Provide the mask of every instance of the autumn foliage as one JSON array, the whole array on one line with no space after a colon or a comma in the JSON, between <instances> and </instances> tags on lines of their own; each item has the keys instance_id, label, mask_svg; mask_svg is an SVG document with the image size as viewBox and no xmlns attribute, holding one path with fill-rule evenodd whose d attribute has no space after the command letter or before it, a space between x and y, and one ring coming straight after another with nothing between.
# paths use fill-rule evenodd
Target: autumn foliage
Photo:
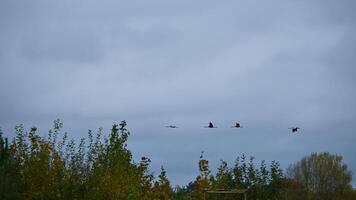
<instances>
[{"instance_id":1,"label":"autumn foliage","mask_svg":"<svg viewBox=\"0 0 356 200\"><path fill-rule=\"evenodd\" d=\"M59 120L55 120L52 128L49 132L47 137L41 137L34 126L27 132L21 124L15 128L15 137L9 142L0 130L0 200L15 199L35 199L58 200L62 199L143 200L168 200L179 199L184 200L195 199L199 200L232 199L244 199L241 194L218 195L205 193L206 190L220 190L247 189L248 199L264 200L279 199L355 199L355 192L351 186L352 175L340 156L327 153L313 154L290 166L285 176L277 161L272 161L269 165L264 161L256 163L253 156L248 158L244 155L237 158L234 164L231 168L226 161L222 160L216 174L212 174L208 161L201 155L198 165L199 173L195 180L184 186L172 187L165 170L162 166L159 174L156 178L149 170L151 159L143 156L138 162L133 161L131 152L127 147L127 143L130 133L126 128L126 121L113 125L109 134L105 136L101 128L95 133L89 129L86 139L75 140L69 138L67 133L61 131L63 125Z\"/></svg>"},{"instance_id":2,"label":"autumn foliage","mask_svg":"<svg viewBox=\"0 0 356 200\"><path fill-rule=\"evenodd\" d=\"M53 128L49 131L48 138L44 139L36 133L36 128L34 127L28 132L25 131L22 125L16 127L16 136L10 144L6 139L0 136L1 151L0 158L0 173L1 178L0 189L0 199L96 199L103 199L107 200L118 199L172 199L170 191L171 187L163 169L157 181L154 177L148 170L150 162L149 158L144 157L137 163L133 162L131 153L126 144L128 138L130 134L126 128L126 122L123 121L119 124L114 124L108 138L103 137L101 128L95 135L90 130L88 134L88 143L82 138L78 144L72 139L68 139L67 133L61 134L62 123L55 119Z\"/></svg>"}]
</instances>

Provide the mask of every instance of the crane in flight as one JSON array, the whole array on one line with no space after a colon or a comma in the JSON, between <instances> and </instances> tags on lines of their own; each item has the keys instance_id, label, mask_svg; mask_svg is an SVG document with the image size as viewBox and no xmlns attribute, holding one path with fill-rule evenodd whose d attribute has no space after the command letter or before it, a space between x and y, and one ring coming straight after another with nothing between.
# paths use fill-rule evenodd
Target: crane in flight
<instances>
[{"instance_id":1,"label":"crane in flight","mask_svg":"<svg viewBox=\"0 0 356 200\"><path fill-rule=\"evenodd\" d=\"M288 128L292 130L292 134L293 133L299 132L297 131L301 129L298 127L290 127L291 128Z\"/></svg>"},{"instance_id":2,"label":"crane in flight","mask_svg":"<svg viewBox=\"0 0 356 200\"><path fill-rule=\"evenodd\" d=\"M216 128L218 127L214 126L212 122L209 122L208 126L205 126L205 128Z\"/></svg>"},{"instance_id":3,"label":"crane in flight","mask_svg":"<svg viewBox=\"0 0 356 200\"><path fill-rule=\"evenodd\" d=\"M235 123L235 125L230 128L244 128L239 124L241 123Z\"/></svg>"},{"instance_id":4,"label":"crane in flight","mask_svg":"<svg viewBox=\"0 0 356 200\"><path fill-rule=\"evenodd\" d=\"M168 128L180 128L178 126L174 125L169 125L164 127Z\"/></svg>"}]
</instances>

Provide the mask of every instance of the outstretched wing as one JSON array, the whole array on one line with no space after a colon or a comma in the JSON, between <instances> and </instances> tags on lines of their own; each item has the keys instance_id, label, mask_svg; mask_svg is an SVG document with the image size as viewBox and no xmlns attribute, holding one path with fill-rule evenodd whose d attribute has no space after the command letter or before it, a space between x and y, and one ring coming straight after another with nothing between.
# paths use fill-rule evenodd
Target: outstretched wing
<instances>
[{"instance_id":1,"label":"outstretched wing","mask_svg":"<svg viewBox=\"0 0 356 200\"><path fill-rule=\"evenodd\" d=\"M169 125L164 127L168 128L180 128L178 126L172 125Z\"/></svg>"}]
</instances>

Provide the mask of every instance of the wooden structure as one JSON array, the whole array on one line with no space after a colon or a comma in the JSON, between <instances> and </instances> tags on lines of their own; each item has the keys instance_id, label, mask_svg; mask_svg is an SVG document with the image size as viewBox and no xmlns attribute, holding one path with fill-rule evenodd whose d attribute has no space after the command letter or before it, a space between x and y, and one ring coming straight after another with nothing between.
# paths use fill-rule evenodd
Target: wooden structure
<instances>
[{"instance_id":1,"label":"wooden structure","mask_svg":"<svg viewBox=\"0 0 356 200\"><path fill-rule=\"evenodd\" d=\"M247 189L233 189L229 190L219 189L203 189L204 196L204 200L206 200L206 199L207 194L242 194L244 196L244 200L247 200Z\"/></svg>"}]
</instances>

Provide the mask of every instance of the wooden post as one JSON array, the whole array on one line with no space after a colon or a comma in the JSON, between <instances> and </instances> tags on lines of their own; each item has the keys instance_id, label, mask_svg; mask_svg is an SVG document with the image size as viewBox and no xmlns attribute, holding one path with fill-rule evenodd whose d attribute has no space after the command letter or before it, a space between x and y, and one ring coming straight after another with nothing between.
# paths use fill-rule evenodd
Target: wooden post
<instances>
[{"instance_id":1,"label":"wooden post","mask_svg":"<svg viewBox=\"0 0 356 200\"><path fill-rule=\"evenodd\" d=\"M221 196L219 195L226 194L240 194L244 195L244 200L247 200L247 189L235 189L229 190L219 189L215 189L211 190L208 189L204 190L203 191L203 199L206 200L207 193L208 194L218 194L220 199Z\"/></svg>"}]
</instances>

